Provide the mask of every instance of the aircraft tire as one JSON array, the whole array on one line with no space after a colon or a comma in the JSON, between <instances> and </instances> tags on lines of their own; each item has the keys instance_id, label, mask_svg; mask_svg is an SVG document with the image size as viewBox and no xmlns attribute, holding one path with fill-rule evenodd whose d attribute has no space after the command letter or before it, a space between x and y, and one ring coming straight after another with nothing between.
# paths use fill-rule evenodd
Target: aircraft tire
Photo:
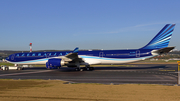
<instances>
[{"instance_id":1,"label":"aircraft tire","mask_svg":"<svg viewBox=\"0 0 180 101\"><path fill-rule=\"evenodd\" d=\"M5 71L9 70L8 67L5 67Z\"/></svg>"},{"instance_id":2,"label":"aircraft tire","mask_svg":"<svg viewBox=\"0 0 180 101\"><path fill-rule=\"evenodd\" d=\"M90 67L90 70L94 70L94 67Z\"/></svg>"},{"instance_id":3,"label":"aircraft tire","mask_svg":"<svg viewBox=\"0 0 180 101\"><path fill-rule=\"evenodd\" d=\"M74 69L77 71L80 71L80 69L78 68Z\"/></svg>"},{"instance_id":4,"label":"aircraft tire","mask_svg":"<svg viewBox=\"0 0 180 101\"><path fill-rule=\"evenodd\" d=\"M21 70L21 67L18 67L17 70Z\"/></svg>"},{"instance_id":5,"label":"aircraft tire","mask_svg":"<svg viewBox=\"0 0 180 101\"><path fill-rule=\"evenodd\" d=\"M80 68L80 70L81 72L85 70L85 68Z\"/></svg>"},{"instance_id":6,"label":"aircraft tire","mask_svg":"<svg viewBox=\"0 0 180 101\"><path fill-rule=\"evenodd\" d=\"M85 69L88 71L91 69L87 68Z\"/></svg>"},{"instance_id":7,"label":"aircraft tire","mask_svg":"<svg viewBox=\"0 0 180 101\"><path fill-rule=\"evenodd\" d=\"M85 69L88 71L92 70L91 69L90 65L86 65Z\"/></svg>"}]
</instances>

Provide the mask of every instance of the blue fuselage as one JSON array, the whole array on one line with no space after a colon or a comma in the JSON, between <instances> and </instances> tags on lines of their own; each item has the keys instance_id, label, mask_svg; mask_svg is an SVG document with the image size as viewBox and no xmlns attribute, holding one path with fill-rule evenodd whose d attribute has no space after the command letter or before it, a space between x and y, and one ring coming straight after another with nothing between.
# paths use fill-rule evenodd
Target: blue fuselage
<instances>
[{"instance_id":1,"label":"blue fuselage","mask_svg":"<svg viewBox=\"0 0 180 101\"><path fill-rule=\"evenodd\" d=\"M78 52L78 56L83 59L86 60L90 59L91 61L94 60L100 61L100 64L111 64L125 63L137 61L146 59L147 58L153 57L153 55L151 53L152 49L131 49L129 50L98 50L80 51ZM44 64L49 60L47 59L56 58L61 58L61 57L66 55L70 53L72 53L72 51L61 51L57 52L37 52L19 53L13 54L9 56L6 60L12 63L17 64ZM113 62L114 61L116 62Z\"/></svg>"}]
</instances>

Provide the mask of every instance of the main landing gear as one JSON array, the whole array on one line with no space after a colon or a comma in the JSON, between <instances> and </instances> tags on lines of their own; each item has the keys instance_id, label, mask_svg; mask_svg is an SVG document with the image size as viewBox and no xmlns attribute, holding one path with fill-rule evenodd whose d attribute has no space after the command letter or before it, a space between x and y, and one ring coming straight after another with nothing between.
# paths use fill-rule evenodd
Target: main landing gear
<instances>
[{"instance_id":1,"label":"main landing gear","mask_svg":"<svg viewBox=\"0 0 180 101\"><path fill-rule=\"evenodd\" d=\"M94 67L90 67L89 65L85 65L87 66L85 67L87 71L89 71L94 70Z\"/></svg>"},{"instance_id":2,"label":"main landing gear","mask_svg":"<svg viewBox=\"0 0 180 101\"><path fill-rule=\"evenodd\" d=\"M74 69L77 71L86 71L84 70L90 71L94 70L94 67L90 67L88 64L86 67L81 67Z\"/></svg>"}]
</instances>

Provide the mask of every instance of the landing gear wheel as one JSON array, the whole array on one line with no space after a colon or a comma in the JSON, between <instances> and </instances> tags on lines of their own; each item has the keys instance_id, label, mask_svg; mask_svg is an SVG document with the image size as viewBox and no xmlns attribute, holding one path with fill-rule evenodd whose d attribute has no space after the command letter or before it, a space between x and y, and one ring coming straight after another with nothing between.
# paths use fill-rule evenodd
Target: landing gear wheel
<instances>
[{"instance_id":1,"label":"landing gear wheel","mask_svg":"<svg viewBox=\"0 0 180 101\"><path fill-rule=\"evenodd\" d=\"M91 69L87 68L85 69L88 71Z\"/></svg>"},{"instance_id":2,"label":"landing gear wheel","mask_svg":"<svg viewBox=\"0 0 180 101\"><path fill-rule=\"evenodd\" d=\"M85 69L81 68L80 67L80 71L83 71Z\"/></svg>"},{"instance_id":3,"label":"landing gear wheel","mask_svg":"<svg viewBox=\"0 0 180 101\"><path fill-rule=\"evenodd\" d=\"M17 70L21 70L21 67L18 67Z\"/></svg>"},{"instance_id":4,"label":"landing gear wheel","mask_svg":"<svg viewBox=\"0 0 180 101\"><path fill-rule=\"evenodd\" d=\"M79 71L84 71L84 68L77 68L74 70Z\"/></svg>"},{"instance_id":5,"label":"landing gear wheel","mask_svg":"<svg viewBox=\"0 0 180 101\"><path fill-rule=\"evenodd\" d=\"M10 69L7 67L5 67L6 72L8 70Z\"/></svg>"},{"instance_id":6,"label":"landing gear wheel","mask_svg":"<svg viewBox=\"0 0 180 101\"><path fill-rule=\"evenodd\" d=\"M80 71L80 69L78 68L74 69L77 71Z\"/></svg>"},{"instance_id":7,"label":"landing gear wheel","mask_svg":"<svg viewBox=\"0 0 180 101\"><path fill-rule=\"evenodd\" d=\"M86 70L89 71L94 70L94 67L86 66Z\"/></svg>"},{"instance_id":8,"label":"landing gear wheel","mask_svg":"<svg viewBox=\"0 0 180 101\"><path fill-rule=\"evenodd\" d=\"M89 67L89 70L94 70L94 67Z\"/></svg>"},{"instance_id":9,"label":"landing gear wheel","mask_svg":"<svg viewBox=\"0 0 180 101\"><path fill-rule=\"evenodd\" d=\"M85 67L87 71L91 70L90 67L91 69L90 65L86 65L86 67Z\"/></svg>"}]
</instances>

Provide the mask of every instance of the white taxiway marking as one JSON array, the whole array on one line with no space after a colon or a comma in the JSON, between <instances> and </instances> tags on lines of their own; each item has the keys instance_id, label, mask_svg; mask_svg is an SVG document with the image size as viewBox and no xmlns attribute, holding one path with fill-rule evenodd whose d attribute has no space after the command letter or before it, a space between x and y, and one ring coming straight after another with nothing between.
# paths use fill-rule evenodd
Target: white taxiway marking
<instances>
[{"instance_id":1,"label":"white taxiway marking","mask_svg":"<svg viewBox=\"0 0 180 101\"><path fill-rule=\"evenodd\" d=\"M44 70L42 71L30 72L17 73L8 74L4 74L0 75L1 76L9 76L16 75L29 74L36 73L49 72L54 70Z\"/></svg>"}]
</instances>

